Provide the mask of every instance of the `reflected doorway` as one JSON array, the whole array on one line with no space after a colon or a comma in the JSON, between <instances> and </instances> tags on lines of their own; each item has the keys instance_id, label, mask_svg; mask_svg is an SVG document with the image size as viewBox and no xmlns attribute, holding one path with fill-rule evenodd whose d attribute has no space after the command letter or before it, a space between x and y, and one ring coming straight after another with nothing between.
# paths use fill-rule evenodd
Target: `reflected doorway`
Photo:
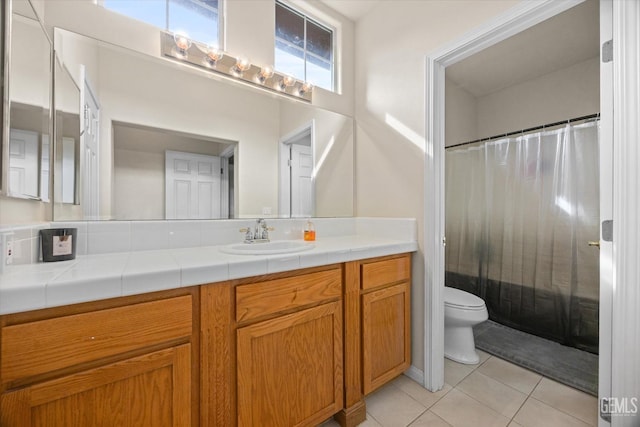
<instances>
[{"instance_id":1,"label":"reflected doorway","mask_svg":"<svg viewBox=\"0 0 640 427\"><path fill-rule=\"evenodd\" d=\"M315 193L313 141L314 137L314 126L312 122L304 127L292 133L281 140L280 147L280 204L279 209L282 216L295 218L315 216Z\"/></svg>"}]
</instances>

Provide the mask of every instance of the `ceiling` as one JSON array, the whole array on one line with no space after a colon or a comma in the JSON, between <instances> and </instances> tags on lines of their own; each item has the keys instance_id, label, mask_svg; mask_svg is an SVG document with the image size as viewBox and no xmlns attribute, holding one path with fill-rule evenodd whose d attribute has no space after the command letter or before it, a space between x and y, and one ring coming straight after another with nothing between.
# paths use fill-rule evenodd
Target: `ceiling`
<instances>
[{"instance_id":1,"label":"ceiling","mask_svg":"<svg viewBox=\"0 0 640 427\"><path fill-rule=\"evenodd\" d=\"M383 0L320 0L331 8L355 22L357 21L365 15L375 6Z\"/></svg>"},{"instance_id":2,"label":"ceiling","mask_svg":"<svg viewBox=\"0 0 640 427\"><path fill-rule=\"evenodd\" d=\"M599 9L597 0L587 0L587 1L484 50L451 66L446 69L446 78L478 98L511 86L590 59L599 55ZM334 0L340 4L340 0Z\"/></svg>"}]
</instances>

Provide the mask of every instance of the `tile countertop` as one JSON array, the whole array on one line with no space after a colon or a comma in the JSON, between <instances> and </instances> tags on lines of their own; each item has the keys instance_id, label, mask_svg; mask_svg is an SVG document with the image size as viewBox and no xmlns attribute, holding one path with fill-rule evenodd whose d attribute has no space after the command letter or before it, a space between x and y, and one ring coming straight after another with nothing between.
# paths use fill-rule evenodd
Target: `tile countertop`
<instances>
[{"instance_id":1,"label":"tile countertop","mask_svg":"<svg viewBox=\"0 0 640 427\"><path fill-rule=\"evenodd\" d=\"M0 275L0 315L123 296L216 282L336 263L416 251L418 247L417 241L354 235L339 237L328 237L316 240L314 249L296 253L273 255L233 255L221 252L219 246L214 246L78 256L75 260L14 266Z\"/></svg>"}]
</instances>

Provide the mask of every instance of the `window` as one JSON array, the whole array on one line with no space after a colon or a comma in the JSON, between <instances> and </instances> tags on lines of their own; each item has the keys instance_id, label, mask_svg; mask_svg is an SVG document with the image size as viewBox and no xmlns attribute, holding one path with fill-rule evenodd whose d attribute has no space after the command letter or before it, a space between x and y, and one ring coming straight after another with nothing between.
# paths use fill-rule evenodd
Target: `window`
<instances>
[{"instance_id":1,"label":"window","mask_svg":"<svg viewBox=\"0 0 640 427\"><path fill-rule=\"evenodd\" d=\"M330 90L334 90L333 43L333 31L302 14L276 1L275 67L276 70L292 76L300 80L307 81L319 87Z\"/></svg>"},{"instance_id":2,"label":"window","mask_svg":"<svg viewBox=\"0 0 640 427\"><path fill-rule=\"evenodd\" d=\"M188 34L191 39L216 46L220 46L219 0L104 0L104 6L111 10L158 27L174 32L182 31Z\"/></svg>"}]
</instances>

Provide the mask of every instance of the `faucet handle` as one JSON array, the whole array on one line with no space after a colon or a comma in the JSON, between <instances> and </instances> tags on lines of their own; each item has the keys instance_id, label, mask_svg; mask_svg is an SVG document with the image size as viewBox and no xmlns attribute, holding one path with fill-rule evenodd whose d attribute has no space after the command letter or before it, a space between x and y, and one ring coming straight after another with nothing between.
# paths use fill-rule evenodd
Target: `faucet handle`
<instances>
[{"instance_id":1,"label":"faucet handle","mask_svg":"<svg viewBox=\"0 0 640 427\"><path fill-rule=\"evenodd\" d=\"M250 228L241 228L239 231L243 233L245 233L245 242L250 242L252 241L254 237L252 232Z\"/></svg>"}]
</instances>

